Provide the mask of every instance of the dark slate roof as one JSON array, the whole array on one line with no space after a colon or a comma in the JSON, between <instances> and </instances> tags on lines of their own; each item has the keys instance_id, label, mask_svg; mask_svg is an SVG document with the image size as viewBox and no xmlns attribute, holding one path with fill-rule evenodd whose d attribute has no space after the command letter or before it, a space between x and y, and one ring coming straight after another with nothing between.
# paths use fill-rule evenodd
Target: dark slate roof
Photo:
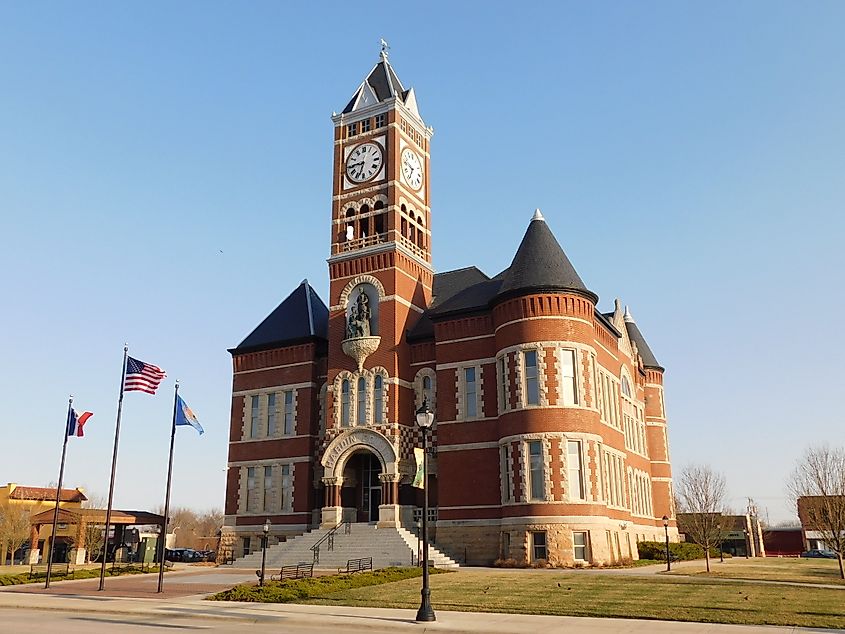
<instances>
[{"instance_id":1,"label":"dark slate roof","mask_svg":"<svg viewBox=\"0 0 845 634\"><path fill-rule=\"evenodd\" d=\"M573 291L589 298L596 303L598 299L597 295L589 290L579 276L538 210L530 223L511 265L505 273L499 293L500 298L533 292Z\"/></svg>"},{"instance_id":2,"label":"dark slate roof","mask_svg":"<svg viewBox=\"0 0 845 634\"><path fill-rule=\"evenodd\" d=\"M235 348L229 350L230 353L241 353L264 349L313 338L328 339L328 309L306 279L283 301Z\"/></svg>"},{"instance_id":3,"label":"dark slate roof","mask_svg":"<svg viewBox=\"0 0 845 634\"><path fill-rule=\"evenodd\" d=\"M407 92L389 62L383 57L375 66L367 77L365 81L372 89L380 102L398 95L404 100L407 96ZM345 114L352 111L356 100L360 92L363 88L363 83L352 97L347 105L342 112Z\"/></svg>"},{"instance_id":4,"label":"dark slate roof","mask_svg":"<svg viewBox=\"0 0 845 634\"><path fill-rule=\"evenodd\" d=\"M645 340L636 323L631 320L626 320L625 324L628 332L629 337L636 345L643 362L644 367L656 369L663 371L664 369L659 363Z\"/></svg>"},{"instance_id":5,"label":"dark slate roof","mask_svg":"<svg viewBox=\"0 0 845 634\"><path fill-rule=\"evenodd\" d=\"M490 278L476 267L472 266L464 268L435 274L433 281L433 300L429 309L425 311L418 321L408 333L408 340L417 340L432 337L434 333L433 324L430 317L440 306L450 303L452 299L477 285L490 281Z\"/></svg>"}]
</instances>

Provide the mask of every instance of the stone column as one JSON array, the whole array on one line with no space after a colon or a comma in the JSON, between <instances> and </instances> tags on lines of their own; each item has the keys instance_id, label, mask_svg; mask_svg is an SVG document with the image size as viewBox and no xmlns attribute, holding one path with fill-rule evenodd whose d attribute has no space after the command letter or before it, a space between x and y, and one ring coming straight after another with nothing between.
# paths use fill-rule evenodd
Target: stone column
<instances>
[{"instance_id":1,"label":"stone column","mask_svg":"<svg viewBox=\"0 0 845 634\"><path fill-rule=\"evenodd\" d=\"M398 483L399 477L397 474L383 473L378 475L381 482L382 496L382 503L379 507L379 527L399 527L399 508L397 504L398 498Z\"/></svg>"},{"instance_id":2,"label":"stone column","mask_svg":"<svg viewBox=\"0 0 845 634\"><path fill-rule=\"evenodd\" d=\"M322 509L321 514L321 528L332 528L342 521L341 490L343 479L335 477L325 477L321 479L325 486L325 505Z\"/></svg>"}]
</instances>

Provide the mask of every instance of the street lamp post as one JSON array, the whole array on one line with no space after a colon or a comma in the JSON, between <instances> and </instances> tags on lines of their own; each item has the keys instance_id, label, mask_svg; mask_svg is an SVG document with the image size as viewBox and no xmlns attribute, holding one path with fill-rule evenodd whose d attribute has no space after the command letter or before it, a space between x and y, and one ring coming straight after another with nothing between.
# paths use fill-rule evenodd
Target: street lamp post
<instances>
[{"instance_id":1,"label":"street lamp post","mask_svg":"<svg viewBox=\"0 0 845 634\"><path fill-rule=\"evenodd\" d=\"M416 421L422 432L423 453L424 497L422 520L422 535L423 539L422 556L423 583L421 593L421 604L416 617L417 622L430 622L435 621L436 617L430 602L429 572L428 517L428 496L429 490L428 463L428 432L434 421L434 413L428 409L427 399L423 400L422 406L416 411Z\"/></svg>"},{"instance_id":2,"label":"street lamp post","mask_svg":"<svg viewBox=\"0 0 845 634\"><path fill-rule=\"evenodd\" d=\"M259 586L264 586L266 563L266 554L268 537L271 527L269 518L267 518L263 526L263 541L262 556L261 571L259 583Z\"/></svg>"},{"instance_id":3,"label":"street lamp post","mask_svg":"<svg viewBox=\"0 0 845 634\"><path fill-rule=\"evenodd\" d=\"M668 531L669 519L665 514L662 518L664 527L665 535L665 545L667 565L667 572L671 572L671 563L669 541Z\"/></svg>"},{"instance_id":4,"label":"street lamp post","mask_svg":"<svg viewBox=\"0 0 845 634\"><path fill-rule=\"evenodd\" d=\"M749 532L747 528L744 528L743 530L745 542L745 558L748 559L749 557Z\"/></svg>"}]
</instances>

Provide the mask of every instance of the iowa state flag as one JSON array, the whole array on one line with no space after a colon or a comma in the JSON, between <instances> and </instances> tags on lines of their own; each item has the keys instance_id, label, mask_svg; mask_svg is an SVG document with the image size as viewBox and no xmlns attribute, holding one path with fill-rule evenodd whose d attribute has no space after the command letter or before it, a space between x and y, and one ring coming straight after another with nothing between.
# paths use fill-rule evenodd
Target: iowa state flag
<instances>
[{"instance_id":1,"label":"iowa state flag","mask_svg":"<svg viewBox=\"0 0 845 634\"><path fill-rule=\"evenodd\" d=\"M84 433L83 428L88 419L93 415L91 412L84 412L80 415L77 414L75 410L71 409L68 416L67 427L67 436L72 436L83 437Z\"/></svg>"}]
</instances>

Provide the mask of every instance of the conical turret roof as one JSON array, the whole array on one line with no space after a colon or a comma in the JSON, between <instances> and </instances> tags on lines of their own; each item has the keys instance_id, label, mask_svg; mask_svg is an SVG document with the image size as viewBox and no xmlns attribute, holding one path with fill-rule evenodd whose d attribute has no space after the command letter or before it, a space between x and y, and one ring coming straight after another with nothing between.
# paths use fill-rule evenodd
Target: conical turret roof
<instances>
[{"instance_id":1,"label":"conical turret roof","mask_svg":"<svg viewBox=\"0 0 845 634\"><path fill-rule=\"evenodd\" d=\"M498 296L499 298L534 292L574 292L584 296L596 303L599 297L587 288L551 231L541 213L537 209L510 266L505 272Z\"/></svg>"}]
</instances>

